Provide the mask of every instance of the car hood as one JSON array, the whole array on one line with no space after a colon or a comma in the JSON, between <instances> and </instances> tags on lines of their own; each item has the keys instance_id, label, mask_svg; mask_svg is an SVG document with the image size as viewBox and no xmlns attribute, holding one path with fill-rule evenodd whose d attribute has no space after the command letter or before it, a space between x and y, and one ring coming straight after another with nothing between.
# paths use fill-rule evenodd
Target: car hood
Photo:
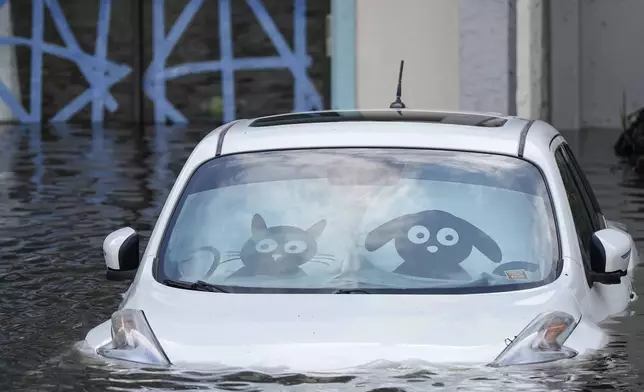
<instances>
[{"instance_id":1,"label":"car hood","mask_svg":"<svg viewBox=\"0 0 644 392\"><path fill-rule=\"evenodd\" d=\"M264 294L235 294L199 292L164 287L145 296L145 300L134 299L126 306L143 309L153 331L173 364L217 364L225 367L266 368L280 367L305 371L343 369L365 365L380 360L399 362L417 360L435 363L490 363L505 347L505 340L515 336L540 313L557 310L568 312L579 320L580 312L572 294L567 288L544 287L523 291L488 294L448 295L402 295Z\"/></svg>"}]
</instances>

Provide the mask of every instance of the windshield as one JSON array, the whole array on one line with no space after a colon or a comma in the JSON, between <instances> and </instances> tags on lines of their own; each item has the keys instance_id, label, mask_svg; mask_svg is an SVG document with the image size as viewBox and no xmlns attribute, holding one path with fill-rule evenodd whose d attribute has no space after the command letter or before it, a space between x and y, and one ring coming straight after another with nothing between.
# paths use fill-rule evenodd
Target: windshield
<instances>
[{"instance_id":1,"label":"windshield","mask_svg":"<svg viewBox=\"0 0 644 392\"><path fill-rule=\"evenodd\" d=\"M483 153L406 149L366 149L340 148L259 152L219 157L204 164L195 171L177 204L159 249L156 277L159 281L203 282L262 292L300 292L358 288L367 291L446 293L503 291L538 286L556 279L559 255L555 222L547 189L540 171L531 163L517 158Z\"/></svg>"}]
</instances>

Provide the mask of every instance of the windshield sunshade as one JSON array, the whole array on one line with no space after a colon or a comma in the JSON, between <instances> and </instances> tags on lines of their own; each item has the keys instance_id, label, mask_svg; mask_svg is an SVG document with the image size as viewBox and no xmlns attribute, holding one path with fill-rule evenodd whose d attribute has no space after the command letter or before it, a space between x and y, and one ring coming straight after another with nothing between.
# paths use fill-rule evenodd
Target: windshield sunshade
<instances>
[{"instance_id":1,"label":"windshield sunshade","mask_svg":"<svg viewBox=\"0 0 644 392\"><path fill-rule=\"evenodd\" d=\"M517 158L489 154L407 149L363 149L347 148L261 152L219 157L202 165L192 176L171 218L159 251L158 281L200 282L240 288L231 292L267 292L390 293L460 293L508 290L539 286L556 278L559 257L556 227L546 186L540 171L530 163Z\"/></svg>"}]
</instances>

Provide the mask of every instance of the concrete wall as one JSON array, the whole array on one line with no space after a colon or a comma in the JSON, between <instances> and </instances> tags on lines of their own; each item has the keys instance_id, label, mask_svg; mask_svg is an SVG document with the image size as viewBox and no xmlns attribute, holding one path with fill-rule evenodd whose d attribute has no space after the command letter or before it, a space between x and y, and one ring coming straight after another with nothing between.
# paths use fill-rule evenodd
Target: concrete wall
<instances>
[{"instance_id":1,"label":"concrete wall","mask_svg":"<svg viewBox=\"0 0 644 392\"><path fill-rule=\"evenodd\" d=\"M400 59L405 59L403 99L410 108L489 111L545 119L562 129L585 127L619 127L623 95L629 112L644 105L644 52L638 49L639 37L644 37L644 25L639 21L644 12L643 0L260 0L264 12L253 11L242 1L207 2L194 15L166 63L189 65L190 71L165 83L163 94L140 100L143 71L147 71L156 52L151 35L160 1L146 1L140 19L148 24L139 38L134 18L111 18L107 58L116 65L131 65L129 75L108 90L118 104L114 112L105 113L107 119L122 121L154 120L153 112L165 97L190 120L213 120L225 107L241 118L305 108L317 95L306 91L317 89L325 108L362 108L387 107L394 98ZM31 38L35 1L13 1L11 13L8 0L0 0L0 82L7 87L34 119L49 119L61 113L96 80L88 80L70 60L46 53L41 67L31 68L32 52L25 46L14 49L7 36ZM69 28L87 55L94 56L99 35L101 8L97 0L78 2L51 1L60 5L62 13L56 20ZM306 69L300 83L293 83L294 71L277 67L256 70L253 63L274 55L278 46L284 56L294 47L303 49L297 63ZM233 38L235 61L242 57L249 68L215 72L221 44ZM44 8L44 41L64 46L52 22L51 12ZM131 0L113 0L110 15L133 15ZM162 14L172 21L187 7L184 2L168 2ZM93 104L74 109L73 120L95 120ZM224 40L213 26L221 21L233 31ZM230 18L219 15L218 4L230 4ZM202 61L208 61L213 72L196 72ZM0 121L11 115L0 99ZM92 57L75 63L89 69ZM332 10L333 16L325 26L324 20ZM263 14L263 24L257 20Z\"/></svg>"},{"instance_id":2,"label":"concrete wall","mask_svg":"<svg viewBox=\"0 0 644 392\"><path fill-rule=\"evenodd\" d=\"M644 105L644 53L641 49L641 43L644 36L644 25L641 21L644 14L644 0L623 0L619 1L603 0L590 1L586 0L581 3L580 16L581 24L581 41L579 45L581 49L581 106L582 126L619 127L619 113L623 94L626 93L628 111Z\"/></svg>"},{"instance_id":3,"label":"concrete wall","mask_svg":"<svg viewBox=\"0 0 644 392\"><path fill-rule=\"evenodd\" d=\"M432 108L441 109L459 109L459 3L452 0L357 0L356 42L357 92L357 107L362 108L378 108L387 107L395 98L400 60L405 60L403 87L403 100L408 107L420 109Z\"/></svg>"},{"instance_id":4,"label":"concrete wall","mask_svg":"<svg viewBox=\"0 0 644 392\"><path fill-rule=\"evenodd\" d=\"M641 18L644 13L644 0L557 0L552 2L551 18L552 34L552 61L551 65L552 81L552 104L553 112L552 121L556 126L566 129L575 129L581 127L597 127L616 128L620 126L620 114L624 93L626 98L626 108L628 112L644 106L644 53L640 48L641 37L644 37L644 26L641 22Z\"/></svg>"},{"instance_id":5,"label":"concrete wall","mask_svg":"<svg viewBox=\"0 0 644 392\"><path fill-rule=\"evenodd\" d=\"M460 107L464 110L487 111L515 115L516 111L515 91L516 87L516 21L515 0L460 0L460 78L461 82L460 91Z\"/></svg>"},{"instance_id":6,"label":"concrete wall","mask_svg":"<svg viewBox=\"0 0 644 392\"><path fill-rule=\"evenodd\" d=\"M356 70L357 108L386 107L394 100L400 59L405 59L403 99L409 108L424 109L467 110L486 111L515 114L516 108L514 96L515 84L515 41L513 0L356 0Z\"/></svg>"},{"instance_id":7,"label":"concrete wall","mask_svg":"<svg viewBox=\"0 0 644 392\"><path fill-rule=\"evenodd\" d=\"M644 25L640 22L644 11L644 0L398 0L356 0L356 72L357 106L362 108L387 106L393 99L399 60L405 58L405 76L404 101L412 108L453 109L500 112L549 121L562 130L594 127L616 128L620 126L623 98L628 112L644 107L644 51L639 50L640 37L644 37Z\"/></svg>"},{"instance_id":8,"label":"concrete wall","mask_svg":"<svg viewBox=\"0 0 644 392\"><path fill-rule=\"evenodd\" d=\"M550 24L552 30L550 43L552 60L550 69L551 77L551 122L557 127L564 129L577 129L581 126L580 85L581 81L579 69L580 65L580 29L579 10L580 4L578 0L559 0L551 3Z\"/></svg>"},{"instance_id":9,"label":"concrete wall","mask_svg":"<svg viewBox=\"0 0 644 392\"><path fill-rule=\"evenodd\" d=\"M5 0L0 0L0 44L0 71L17 70L23 97L7 100L21 123L54 122L104 122L110 124L138 122L204 122L213 125L236 118L328 107L330 95L330 63L325 42L328 32L324 22L330 12L330 0L185 0L113 0L109 1L91 0L16 0L11 2L11 13ZM16 53L17 68L3 64L11 58L5 53ZM0 91L11 83L11 78L2 78Z\"/></svg>"}]
</instances>

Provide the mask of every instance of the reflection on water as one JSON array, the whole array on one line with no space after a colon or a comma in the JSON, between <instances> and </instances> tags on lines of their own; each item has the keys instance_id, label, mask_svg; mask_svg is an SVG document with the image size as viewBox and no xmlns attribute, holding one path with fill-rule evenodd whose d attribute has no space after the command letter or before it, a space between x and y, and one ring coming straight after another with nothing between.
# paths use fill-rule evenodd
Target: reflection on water
<instances>
[{"instance_id":1,"label":"reflection on water","mask_svg":"<svg viewBox=\"0 0 644 392\"><path fill-rule=\"evenodd\" d=\"M152 369L120 368L82 358L72 348L90 328L107 319L116 308L127 282L106 282L100 248L105 235L115 228L130 224L147 237L175 178L192 148L209 130L205 128L158 127L142 129L107 129L99 128L0 126L0 354L0 391L115 390L221 390L244 391L268 390L393 391L460 390L476 391L567 390L641 390L644 371L644 336L641 301L634 304L633 314L607 325L615 339L599 358L570 367L552 366L541 369L503 370L482 368L472 369L444 369L415 364L380 364L343 374L265 374L258 372L161 371ZM612 153L612 146L618 132L586 131L567 135L587 172L608 217L626 223L640 245L644 242L644 181L619 165ZM644 287L636 280L640 293Z\"/></svg>"}]
</instances>

